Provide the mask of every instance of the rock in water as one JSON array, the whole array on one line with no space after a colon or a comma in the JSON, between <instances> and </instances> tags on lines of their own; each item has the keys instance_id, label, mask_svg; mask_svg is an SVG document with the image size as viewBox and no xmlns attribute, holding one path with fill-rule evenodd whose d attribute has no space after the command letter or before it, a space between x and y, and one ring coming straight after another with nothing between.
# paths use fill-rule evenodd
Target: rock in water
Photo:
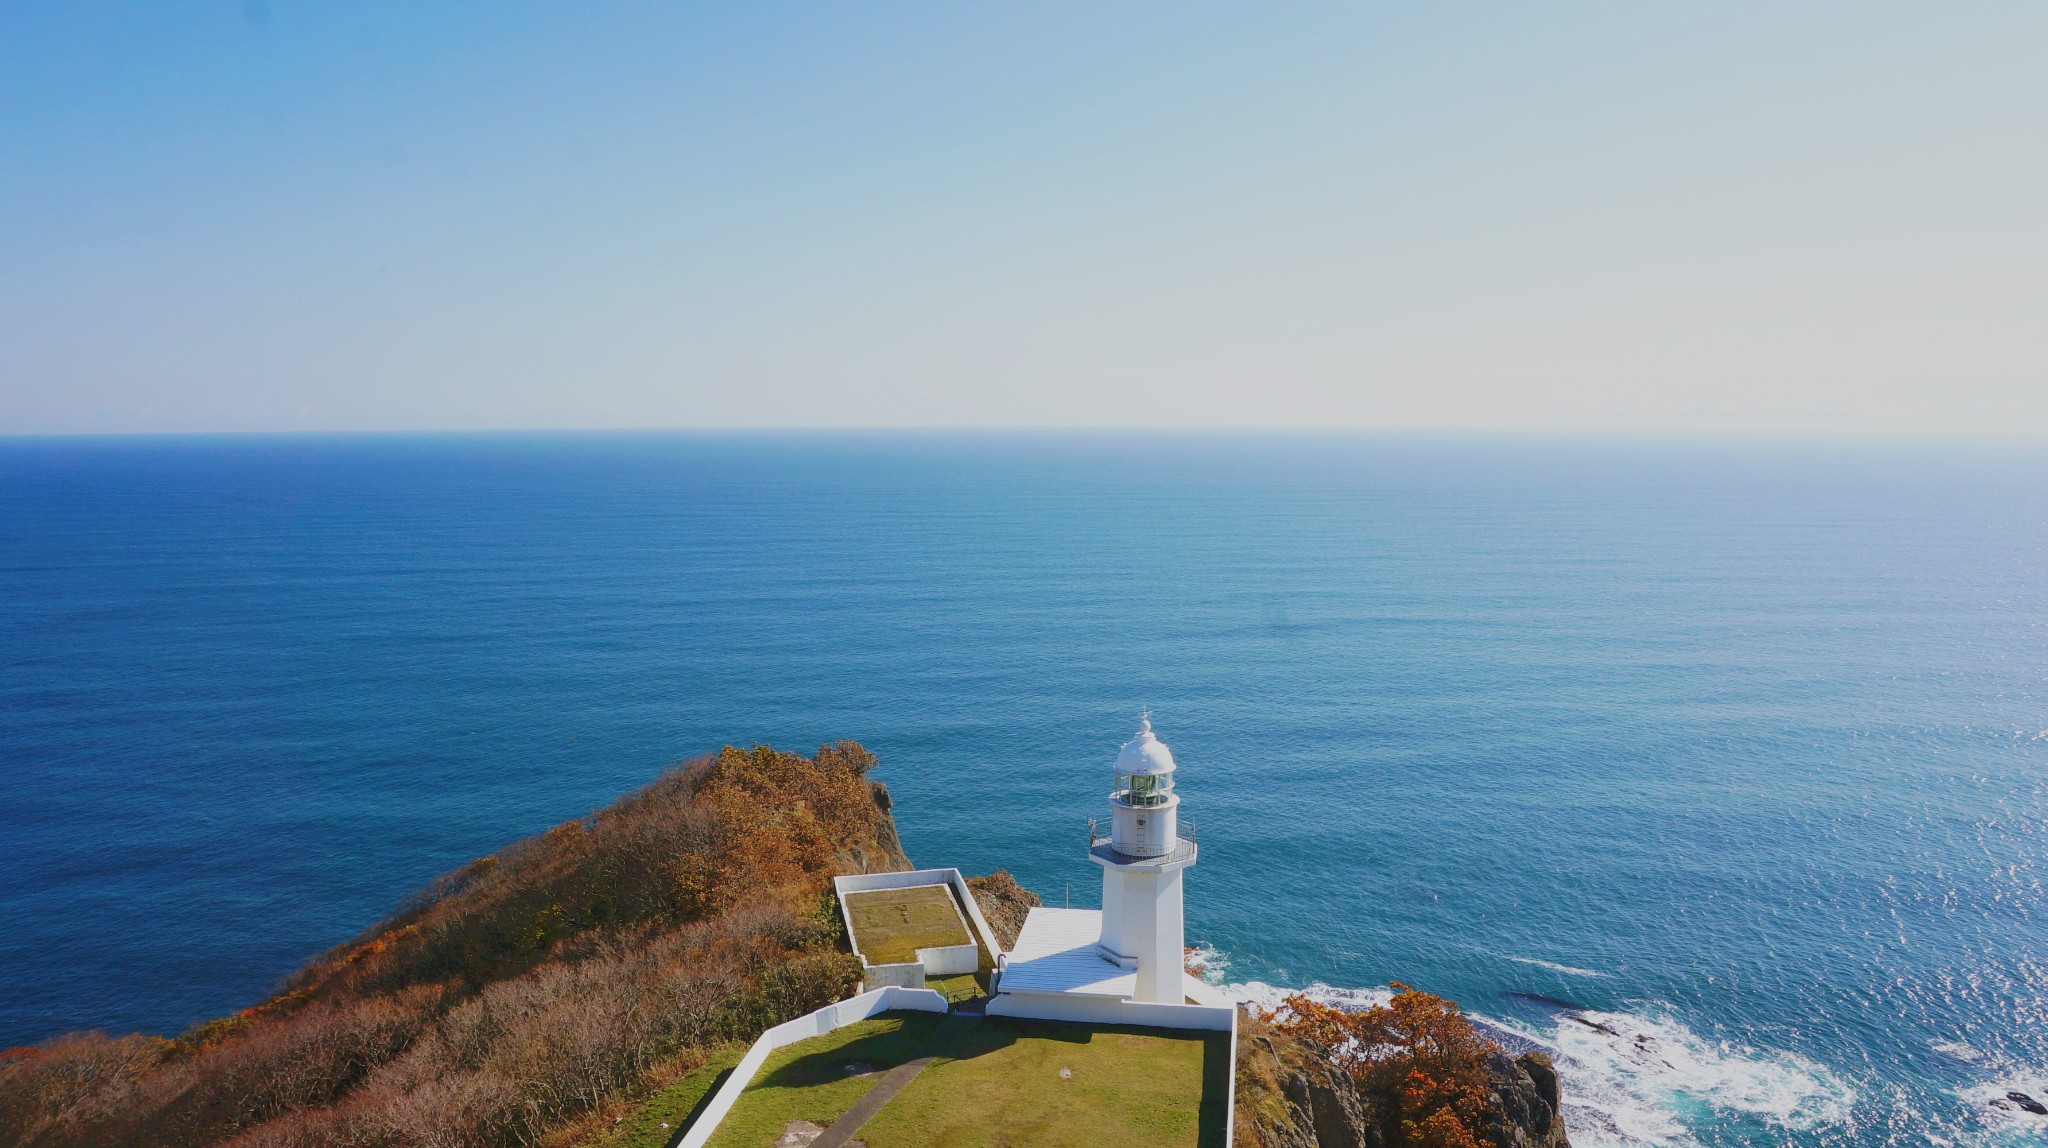
<instances>
[{"instance_id":1,"label":"rock in water","mask_svg":"<svg viewBox=\"0 0 2048 1148\"><path fill-rule=\"evenodd\" d=\"M2006 1097L2025 1111L2037 1115L2048 1115L2048 1107L2028 1094L2017 1091L2009 1091Z\"/></svg>"}]
</instances>

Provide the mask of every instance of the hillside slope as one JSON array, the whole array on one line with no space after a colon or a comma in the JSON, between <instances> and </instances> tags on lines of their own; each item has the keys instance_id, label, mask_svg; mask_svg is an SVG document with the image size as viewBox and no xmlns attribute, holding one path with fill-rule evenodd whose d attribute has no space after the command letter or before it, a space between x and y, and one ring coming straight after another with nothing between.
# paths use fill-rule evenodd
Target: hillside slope
<instances>
[{"instance_id":1,"label":"hillside slope","mask_svg":"<svg viewBox=\"0 0 2048 1148\"><path fill-rule=\"evenodd\" d=\"M875 758L855 742L841 741L806 758L761 746L726 750L672 771L611 807L509 846L436 882L387 920L310 963L267 1001L174 1038L74 1034L0 1054L0 1146L276 1147L325 1145L475 1147L567 1143L601 1123L626 1098L689 1071L716 1047L844 996L860 982L859 961L844 951L828 885L834 873L907 869L883 787L865 777Z\"/></svg>"}]
</instances>

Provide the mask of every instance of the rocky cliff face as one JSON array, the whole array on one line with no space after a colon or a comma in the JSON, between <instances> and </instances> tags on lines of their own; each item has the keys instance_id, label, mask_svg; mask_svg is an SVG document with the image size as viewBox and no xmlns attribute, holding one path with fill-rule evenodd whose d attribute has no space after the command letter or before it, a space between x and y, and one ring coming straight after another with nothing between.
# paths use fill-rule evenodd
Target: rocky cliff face
<instances>
[{"instance_id":1,"label":"rocky cliff face","mask_svg":"<svg viewBox=\"0 0 2048 1148\"><path fill-rule=\"evenodd\" d=\"M1399 1142L1391 1126L1389 1100L1362 1090L1318 1048L1249 1019L1242 1027L1238 1054L1236 1142L1246 1148L1386 1148ZM1491 1126L1483 1134L1489 1148L1571 1148L1560 1112L1561 1094L1557 1075L1548 1055L1533 1051L1514 1058L1496 1051L1486 1064L1493 1097Z\"/></svg>"},{"instance_id":2,"label":"rocky cliff face","mask_svg":"<svg viewBox=\"0 0 2048 1148\"><path fill-rule=\"evenodd\" d=\"M848 873L905 872L915 867L903 849L892 815L893 801L885 784L869 778L867 784L871 798L879 814L870 829L841 842L835 856L839 870Z\"/></svg>"},{"instance_id":3,"label":"rocky cliff face","mask_svg":"<svg viewBox=\"0 0 2048 1148\"><path fill-rule=\"evenodd\" d=\"M1043 904L1037 895L1021 887L1007 871L999 869L986 876L967 878L967 882L985 919L995 934L998 942L1006 949L1014 946L1031 908Z\"/></svg>"}]
</instances>

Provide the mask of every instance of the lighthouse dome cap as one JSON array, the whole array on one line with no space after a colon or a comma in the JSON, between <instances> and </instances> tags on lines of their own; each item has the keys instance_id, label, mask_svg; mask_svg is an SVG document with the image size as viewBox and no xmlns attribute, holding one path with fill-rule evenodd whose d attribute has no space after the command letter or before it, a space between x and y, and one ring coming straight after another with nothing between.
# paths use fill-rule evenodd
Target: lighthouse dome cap
<instances>
[{"instance_id":1,"label":"lighthouse dome cap","mask_svg":"<svg viewBox=\"0 0 2048 1148\"><path fill-rule=\"evenodd\" d=\"M1142 719L1138 734L1123 746L1117 758L1116 768L1119 773L1138 775L1161 775L1173 772L1176 767L1169 748L1153 734L1148 716Z\"/></svg>"}]
</instances>

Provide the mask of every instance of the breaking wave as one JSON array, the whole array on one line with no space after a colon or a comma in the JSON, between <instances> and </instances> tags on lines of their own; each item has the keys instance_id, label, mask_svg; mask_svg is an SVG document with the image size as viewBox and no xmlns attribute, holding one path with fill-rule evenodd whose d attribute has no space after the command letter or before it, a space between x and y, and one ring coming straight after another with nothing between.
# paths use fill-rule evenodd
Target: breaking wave
<instances>
[{"instance_id":1,"label":"breaking wave","mask_svg":"<svg viewBox=\"0 0 2048 1148\"><path fill-rule=\"evenodd\" d=\"M1961 1042L1945 1042L1932 1045L1935 1052L1971 1067L1980 1078L1974 1083L1956 1088L1953 1093L1982 1123L1989 1135L1982 1139L1987 1144L2043 1144L2044 1123L2048 1118L2027 1110L2014 1094L2038 1104L2048 1100L2048 1071L1979 1050Z\"/></svg>"},{"instance_id":2,"label":"breaking wave","mask_svg":"<svg viewBox=\"0 0 2048 1148\"><path fill-rule=\"evenodd\" d=\"M1212 986L1221 987L1225 985L1230 961L1228 955L1211 945L1203 942L1189 947L1188 960L1190 967L1199 967L1201 979Z\"/></svg>"},{"instance_id":3,"label":"breaking wave","mask_svg":"<svg viewBox=\"0 0 2048 1148\"><path fill-rule=\"evenodd\" d=\"M1576 967L1535 958L1516 956L1509 956L1505 959L1518 963L1546 969L1568 975L1592 978L1604 978L1610 975L1604 972Z\"/></svg>"},{"instance_id":4,"label":"breaking wave","mask_svg":"<svg viewBox=\"0 0 2048 1148\"><path fill-rule=\"evenodd\" d=\"M1552 1051L1566 1085L1565 1114L1575 1144L1585 1148L1601 1145L1685 1145L1695 1143L1690 1124L1744 1117L1790 1131L1808 1131L1846 1122L1857 1095L1851 1086L1828 1068L1799 1054L1707 1039L1663 1011L1628 1012L1568 1011L1557 1014L1548 1031L1526 1033Z\"/></svg>"},{"instance_id":5,"label":"breaking wave","mask_svg":"<svg viewBox=\"0 0 2048 1148\"><path fill-rule=\"evenodd\" d=\"M1286 996L1299 993L1317 1002L1352 1011L1357 1011L1389 1002L1393 996L1390 988L1341 988L1318 982L1305 988L1277 986L1261 981L1220 984L1218 988L1223 994L1239 1004L1250 1004L1266 1009L1278 1008Z\"/></svg>"}]
</instances>

